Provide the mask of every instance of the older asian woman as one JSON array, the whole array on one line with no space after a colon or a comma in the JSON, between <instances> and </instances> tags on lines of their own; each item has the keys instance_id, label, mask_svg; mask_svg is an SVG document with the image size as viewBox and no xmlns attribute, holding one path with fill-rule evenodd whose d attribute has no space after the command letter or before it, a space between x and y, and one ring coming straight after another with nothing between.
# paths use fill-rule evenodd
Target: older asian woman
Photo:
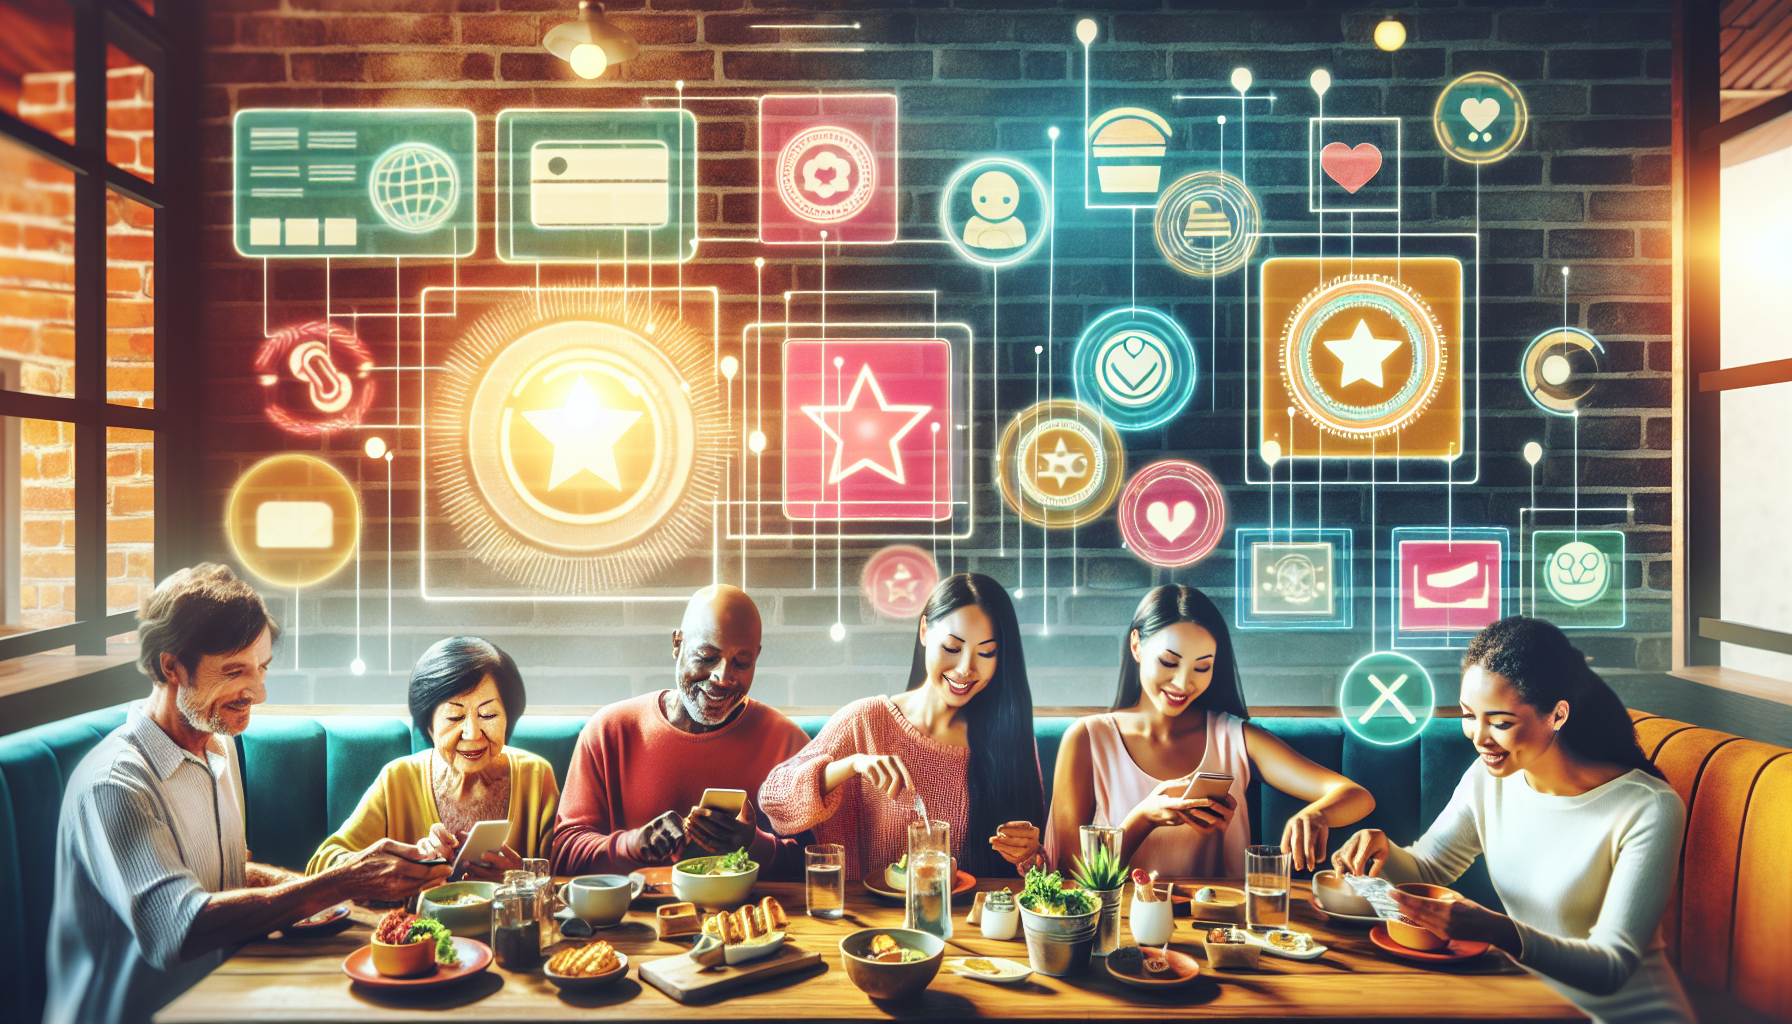
<instances>
[{"instance_id":1,"label":"older asian woman","mask_svg":"<svg viewBox=\"0 0 1792 1024\"><path fill-rule=\"evenodd\" d=\"M307 874L322 872L342 858L386 838L417 845L425 855L451 858L475 822L505 818L512 824L506 846L469 866L465 874L475 879L500 880L504 871L522 868L522 858L548 857L548 842L560 796L552 767L540 756L505 745L526 707L524 685L513 659L496 646L476 637L462 636L442 640L428 648L417 664L410 683L409 706L417 729L431 741L431 748L388 763L343 826L320 846L307 865Z\"/></svg>"}]
</instances>

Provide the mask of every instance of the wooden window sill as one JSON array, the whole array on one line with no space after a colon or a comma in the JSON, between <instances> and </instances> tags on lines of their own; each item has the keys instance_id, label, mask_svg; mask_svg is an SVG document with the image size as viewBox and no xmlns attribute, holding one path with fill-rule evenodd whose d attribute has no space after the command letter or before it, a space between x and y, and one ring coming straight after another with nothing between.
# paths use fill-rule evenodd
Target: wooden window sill
<instances>
[{"instance_id":1,"label":"wooden window sill","mask_svg":"<svg viewBox=\"0 0 1792 1024\"><path fill-rule=\"evenodd\" d=\"M1672 676L1715 688L1792 707L1792 683L1721 666L1683 666L1670 671Z\"/></svg>"}]
</instances>

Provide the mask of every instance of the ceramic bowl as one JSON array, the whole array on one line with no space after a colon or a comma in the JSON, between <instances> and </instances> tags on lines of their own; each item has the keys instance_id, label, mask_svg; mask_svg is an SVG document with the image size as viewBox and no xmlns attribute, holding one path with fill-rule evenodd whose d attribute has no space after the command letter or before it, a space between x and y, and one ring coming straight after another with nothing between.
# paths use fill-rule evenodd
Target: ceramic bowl
<instances>
[{"instance_id":1,"label":"ceramic bowl","mask_svg":"<svg viewBox=\"0 0 1792 1024\"><path fill-rule=\"evenodd\" d=\"M1449 944L1449 940L1427 929L1418 927L1402 916L1386 920L1389 935L1394 941L1408 948L1424 951L1441 950ZM1400 891L1416 897L1447 902L1460 899L1460 895L1445 887L1420 883L1407 883L1395 887Z\"/></svg>"},{"instance_id":2,"label":"ceramic bowl","mask_svg":"<svg viewBox=\"0 0 1792 1024\"><path fill-rule=\"evenodd\" d=\"M497 883L478 881L464 881L445 884L425 891L419 896L418 915L438 920L455 936L477 938L487 935L491 928L492 897L497 887ZM438 901L469 894L482 897L485 902L464 906L443 906Z\"/></svg>"},{"instance_id":3,"label":"ceramic bowl","mask_svg":"<svg viewBox=\"0 0 1792 1024\"><path fill-rule=\"evenodd\" d=\"M1322 908L1328 913L1359 917L1377 917L1373 906L1365 899L1358 895L1336 871L1327 870L1314 873L1312 877L1312 888L1315 896Z\"/></svg>"},{"instance_id":4,"label":"ceramic bowl","mask_svg":"<svg viewBox=\"0 0 1792 1024\"><path fill-rule=\"evenodd\" d=\"M1246 923L1245 916L1246 895L1242 889L1226 886L1200 886L1177 883L1172 892L1188 899L1187 907L1189 915L1196 921L1218 922L1242 926ZM1203 888L1211 888L1214 894L1212 900L1206 903L1195 901L1194 896Z\"/></svg>"},{"instance_id":5,"label":"ceramic bowl","mask_svg":"<svg viewBox=\"0 0 1792 1024\"><path fill-rule=\"evenodd\" d=\"M674 865L671 873L673 892L678 900L695 904L701 908L726 910L735 908L747 902L759 873L759 866L756 862L748 871L730 875L702 875L689 873L685 868L695 860L711 860L707 857L683 861Z\"/></svg>"},{"instance_id":6,"label":"ceramic bowl","mask_svg":"<svg viewBox=\"0 0 1792 1024\"><path fill-rule=\"evenodd\" d=\"M412 942L396 945L374 940L372 944L371 960L375 969L381 976L395 978L418 977L435 971L438 942L434 938L424 937Z\"/></svg>"},{"instance_id":7,"label":"ceramic bowl","mask_svg":"<svg viewBox=\"0 0 1792 1024\"><path fill-rule=\"evenodd\" d=\"M841 939L839 946L842 965L850 981L872 998L882 1000L898 1000L915 997L927 988L941 968L945 943L940 937L918 930L895 928L868 928L850 933ZM926 959L905 963L881 963L869 959L869 949L872 939L879 934L887 934L900 945L924 953Z\"/></svg>"}]
</instances>

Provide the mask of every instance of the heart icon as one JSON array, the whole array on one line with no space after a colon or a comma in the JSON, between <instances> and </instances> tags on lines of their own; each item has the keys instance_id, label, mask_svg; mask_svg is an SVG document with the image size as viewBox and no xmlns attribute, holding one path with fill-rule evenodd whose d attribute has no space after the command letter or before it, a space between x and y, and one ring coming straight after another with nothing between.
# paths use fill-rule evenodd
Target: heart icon
<instances>
[{"instance_id":1,"label":"heart icon","mask_svg":"<svg viewBox=\"0 0 1792 1024\"><path fill-rule=\"evenodd\" d=\"M1377 147L1369 143L1360 143L1353 148L1342 142L1334 142L1325 146L1320 152L1320 163L1325 173L1350 193L1354 194L1378 173L1383 163L1382 153Z\"/></svg>"},{"instance_id":2,"label":"heart icon","mask_svg":"<svg viewBox=\"0 0 1792 1024\"><path fill-rule=\"evenodd\" d=\"M1117 400L1124 402L1151 397L1158 388L1160 376L1164 370L1163 359L1159 352L1145 344L1142 339L1128 339L1107 352L1104 365L1105 374Z\"/></svg>"},{"instance_id":3,"label":"heart icon","mask_svg":"<svg viewBox=\"0 0 1792 1024\"><path fill-rule=\"evenodd\" d=\"M1176 502L1173 512L1164 501L1153 501L1146 507L1146 518L1149 524L1169 542L1173 542L1192 526L1196 517L1196 510L1192 502L1185 500Z\"/></svg>"},{"instance_id":4,"label":"heart icon","mask_svg":"<svg viewBox=\"0 0 1792 1024\"><path fill-rule=\"evenodd\" d=\"M1490 98L1466 99L1462 101L1460 109L1462 115L1477 132L1485 132L1501 112L1501 106L1497 99Z\"/></svg>"}]
</instances>

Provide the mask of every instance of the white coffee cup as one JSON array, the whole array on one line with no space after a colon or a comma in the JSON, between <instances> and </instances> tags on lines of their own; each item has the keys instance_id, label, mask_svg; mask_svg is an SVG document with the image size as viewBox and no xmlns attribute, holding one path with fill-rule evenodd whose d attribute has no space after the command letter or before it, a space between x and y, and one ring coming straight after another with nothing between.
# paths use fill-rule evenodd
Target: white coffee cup
<instances>
[{"instance_id":1,"label":"white coffee cup","mask_svg":"<svg viewBox=\"0 0 1792 1024\"><path fill-rule=\"evenodd\" d=\"M1138 947L1161 946L1169 941L1174 930L1173 905L1168 899L1146 902L1139 900L1136 889L1129 908L1129 930Z\"/></svg>"},{"instance_id":2,"label":"white coffee cup","mask_svg":"<svg viewBox=\"0 0 1792 1024\"><path fill-rule=\"evenodd\" d=\"M568 881L559 890L560 898L576 917L595 927L605 927L619 923L626 914L631 895L632 884L628 878L617 874L578 876Z\"/></svg>"}]
</instances>

